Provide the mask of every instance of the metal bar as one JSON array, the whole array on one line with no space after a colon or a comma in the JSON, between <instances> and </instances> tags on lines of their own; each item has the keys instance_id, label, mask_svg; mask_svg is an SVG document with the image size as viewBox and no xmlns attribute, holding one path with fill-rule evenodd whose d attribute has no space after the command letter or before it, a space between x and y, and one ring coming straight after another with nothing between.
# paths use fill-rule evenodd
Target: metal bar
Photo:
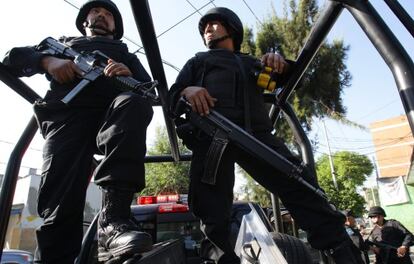
<instances>
[{"instance_id":1,"label":"metal bar","mask_svg":"<svg viewBox=\"0 0 414 264\"><path fill-rule=\"evenodd\" d=\"M316 174L315 169L315 165L314 156L312 151L312 147L310 142L294 111L292 107L289 103L284 103L281 107L289 126L293 133L294 137L300 148L303 162L307 165L308 169L310 169L315 176Z\"/></svg>"},{"instance_id":2,"label":"metal bar","mask_svg":"<svg viewBox=\"0 0 414 264\"><path fill-rule=\"evenodd\" d=\"M412 60L399 41L389 28L384 21L370 3L369 1L349 0L342 0L349 11L358 23L378 51L390 69L393 74L412 132L414 132L414 65Z\"/></svg>"},{"instance_id":3,"label":"metal bar","mask_svg":"<svg viewBox=\"0 0 414 264\"><path fill-rule=\"evenodd\" d=\"M414 21L404 8L401 5L398 1L399 0L384 0L389 7L397 17L400 21L406 28L413 37L414 37Z\"/></svg>"},{"instance_id":4,"label":"metal bar","mask_svg":"<svg viewBox=\"0 0 414 264\"><path fill-rule=\"evenodd\" d=\"M284 233L284 229L282 220L281 215L279 199L279 196L275 194L271 193L271 200L273 213L274 221L273 225L274 225L275 232L282 233ZM269 220L271 220L270 218Z\"/></svg>"},{"instance_id":5,"label":"metal bar","mask_svg":"<svg viewBox=\"0 0 414 264\"><path fill-rule=\"evenodd\" d=\"M153 155L155 156L146 156L144 160L146 164L147 163L152 163L169 162L174 162L175 160L173 156L169 155L163 155L157 156ZM190 161L192 156L191 154L183 154L185 155L180 155L179 160L182 161Z\"/></svg>"},{"instance_id":6,"label":"metal bar","mask_svg":"<svg viewBox=\"0 0 414 264\"><path fill-rule=\"evenodd\" d=\"M167 100L168 87L164 71L159 48L156 36L152 18L148 2L147 0L130 0L130 2L134 17L143 45L152 74L154 79L159 82L158 93L160 97L169 140L171 145L172 155L175 161L179 160L180 156L177 137L173 121L169 118L167 106L168 105Z\"/></svg>"},{"instance_id":7,"label":"metal bar","mask_svg":"<svg viewBox=\"0 0 414 264\"><path fill-rule=\"evenodd\" d=\"M35 92L27 85L17 77L9 72L9 71L1 62L0 65L0 80L12 89L30 103L33 104L37 99L41 98L40 95L39 95Z\"/></svg>"},{"instance_id":8,"label":"metal bar","mask_svg":"<svg viewBox=\"0 0 414 264\"><path fill-rule=\"evenodd\" d=\"M328 1L326 6L320 15L308 37L306 42L299 55L287 81L282 91L277 96L278 105L283 105L296 87L307 68L317 52L319 48L330 31L330 30L343 10L343 5L333 1ZM275 122L280 113L280 109L272 107L272 114L271 119Z\"/></svg>"},{"instance_id":9,"label":"metal bar","mask_svg":"<svg viewBox=\"0 0 414 264\"><path fill-rule=\"evenodd\" d=\"M33 116L29 122L27 126L11 154L7 165L2 184L0 190L0 212L2 212L2 217L0 217L0 258L1 260L2 251L6 234L11 210L16 186L22 158L30 143L36 133L38 128L36 120Z\"/></svg>"},{"instance_id":10,"label":"metal bar","mask_svg":"<svg viewBox=\"0 0 414 264\"><path fill-rule=\"evenodd\" d=\"M98 221L101 211L99 211L95 216L88 228L83 238L82 243L81 250L78 256L75 261L75 264L88 264L88 260L91 248L93 243L94 243L98 225Z\"/></svg>"},{"instance_id":11,"label":"metal bar","mask_svg":"<svg viewBox=\"0 0 414 264\"><path fill-rule=\"evenodd\" d=\"M13 199L17 182L22 158L27 148L30 144L38 128L35 118L32 117L23 133L12 152L9 158L7 165L6 170L2 184L0 188L0 211L3 215L0 219L0 260L2 255L8 224L12 207ZM22 81L14 75L10 73L8 69L0 62L0 80L21 96L27 101L32 104L41 97Z\"/></svg>"}]
</instances>

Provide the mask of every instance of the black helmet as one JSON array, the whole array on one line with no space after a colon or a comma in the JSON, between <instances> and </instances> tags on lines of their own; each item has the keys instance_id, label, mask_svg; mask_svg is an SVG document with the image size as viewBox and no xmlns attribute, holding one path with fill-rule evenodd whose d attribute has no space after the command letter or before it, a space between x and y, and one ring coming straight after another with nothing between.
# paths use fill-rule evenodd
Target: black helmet
<instances>
[{"instance_id":1,"label":"black helmet","mask_svg":"<svg viewBox=\"0 0 414 264\"><path fill-rule=\"evenodd\" d=\"M76 26L80 32L84 35L86 34L83 24L90 10L95 7L102 7L106 9L111 12L114 18L115 25L115 29L114 38L117 39L121 39L123 35L123 24L122 17L117 7L112 1L108 0L88 0L80 9L78 15L76 19Z\"/></svg>"},{"instance_id":2,"label":"black helmet","mask_svg":"<svg viewBox=\"0 0 414 264\"><path fill-rule=\"evenodd\" d=\"M227 8L221 7L215 7L206 12L201 18L198 25L200 33L204 41L203 37L206 24L210 21L217 20L223 22L226 28L230 27L232 34L231 36L233 40L236 51L239 51L243 40L243 26L241 21L237 15L234 12Z\"/></svg>"},{"instance_id":3,"label":"black helmet","mask_svg":"<svg viewBox=\"0 0 414 264\"><path fill-rule=\"evenodd\" d=\"M351 209L345 209L347 210L342 210L341 213L347 217L354 217L355 219L355 216L352 211Z\"/></svg>"},{"instance_id":4,"label":"black helmet","mask_svg":"<svg viewBox=\"0 0 414 264\"><path fill-rule=\"evenodd\" d=\"M383 208L379 206L374 206L369 209L368 216L371 217L377 216L379 215L383 215L381 216L386 217L386 214Z\"/></svg>"}]
</instances>

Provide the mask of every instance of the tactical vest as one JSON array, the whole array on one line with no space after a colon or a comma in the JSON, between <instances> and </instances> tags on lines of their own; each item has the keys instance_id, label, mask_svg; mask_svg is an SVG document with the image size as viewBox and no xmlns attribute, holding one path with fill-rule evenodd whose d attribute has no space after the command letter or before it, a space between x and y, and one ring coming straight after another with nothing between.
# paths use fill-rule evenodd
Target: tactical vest
<instances>
[{"instance_id":1,"label":"tactical vest","mask_svg":"<svg viewBox=\"0 0 414 264\"><path fill-rule=\"evenodd\" d=\"M201 72L196 76L201 76L196 85L206 88L211 96L218 99L215 105L216 110L240 126L245 127L247 122L250 122L250 129L254 131L269 131L273 129L265 107L262 94L263 90L256 85L256 80L252 72L253 68L253 64L258 60L250 56L221 49L216 49L205 52L196 53L197 67ZM248 119L246 121L246 114Z\"/></svg>"},{"instance_id":2,"label":"tactical vest","mask_svg":"<svg viewBox=\"0 0 414 264\"><path fill-rule=\"evenodd\" d=\"M123 42L119 40L115 40L103 37L88 37L83 36L79 37L62 37L59 41L63 42L67 45L78 51L91 52L95 50L99 50L112 59L119 62L123 62L128 59L129 55L127 46Z\"/></svg>"}]
</instances>

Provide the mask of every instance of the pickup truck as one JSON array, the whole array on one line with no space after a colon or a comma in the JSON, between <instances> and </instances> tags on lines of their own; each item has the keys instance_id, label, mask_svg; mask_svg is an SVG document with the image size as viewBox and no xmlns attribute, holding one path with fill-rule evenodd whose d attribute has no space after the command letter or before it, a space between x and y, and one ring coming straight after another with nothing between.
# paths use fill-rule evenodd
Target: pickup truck
<instances>
[{"instance_id":1,"label":"pickup truck","mask_svg":"<svg viewBox=\"0 0 414 264\"><path fill-rule=\"evenodd\" d=\"M133 218L137 223L141 230L147 232L152 236L154 243L154 249L149 252L131 259L118 260L113 263L135 263L139 264L150 263L193 264L198 264L202 262L198 252L203 235L200 229L200 221L189 210L185 195L166 195L164 196L146 196L137 198L137 205L132 205L131 210ZM318 263L320 262L312 260L308 246L296 237L274 232L274 230L262 208L258 204L249 202L239 201L234 201L231 222L232 230L230 240L234 247L236 246L244 216L254 211L260 220L260 224L264 226L266 231L275 243L283 256L286 262L271 262L274 263L291 263L295 264ZM96 249L97 245L95 235L89 234L93 239L88 243L84 243L83 250L78 260L79 263L83 258L82 264L87 257L86 263L98 263ZM90 230L94 234L95 227L92 222ZM247 260L243 263L254 263ZM242 256L250 253L242 252ZM246 258L251 260L252 256Z\"/></svg>"}]
</instances>

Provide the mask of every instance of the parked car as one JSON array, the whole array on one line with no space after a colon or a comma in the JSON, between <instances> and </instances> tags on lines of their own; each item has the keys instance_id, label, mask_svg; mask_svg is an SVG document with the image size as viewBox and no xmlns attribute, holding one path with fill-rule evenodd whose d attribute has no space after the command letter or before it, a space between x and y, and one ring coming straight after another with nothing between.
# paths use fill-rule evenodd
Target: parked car
<instances>
[{"instance_id":1,"label":"parked car","mask_svg":"<svg viewBox=\"0 0 414 264\"><path fill-rule=\"evenodd\" d=\"M15 249L3 249L3 251L1 259L0 264L33 264L33 255L31 252Z\"/></svg>"}]
</instances>

